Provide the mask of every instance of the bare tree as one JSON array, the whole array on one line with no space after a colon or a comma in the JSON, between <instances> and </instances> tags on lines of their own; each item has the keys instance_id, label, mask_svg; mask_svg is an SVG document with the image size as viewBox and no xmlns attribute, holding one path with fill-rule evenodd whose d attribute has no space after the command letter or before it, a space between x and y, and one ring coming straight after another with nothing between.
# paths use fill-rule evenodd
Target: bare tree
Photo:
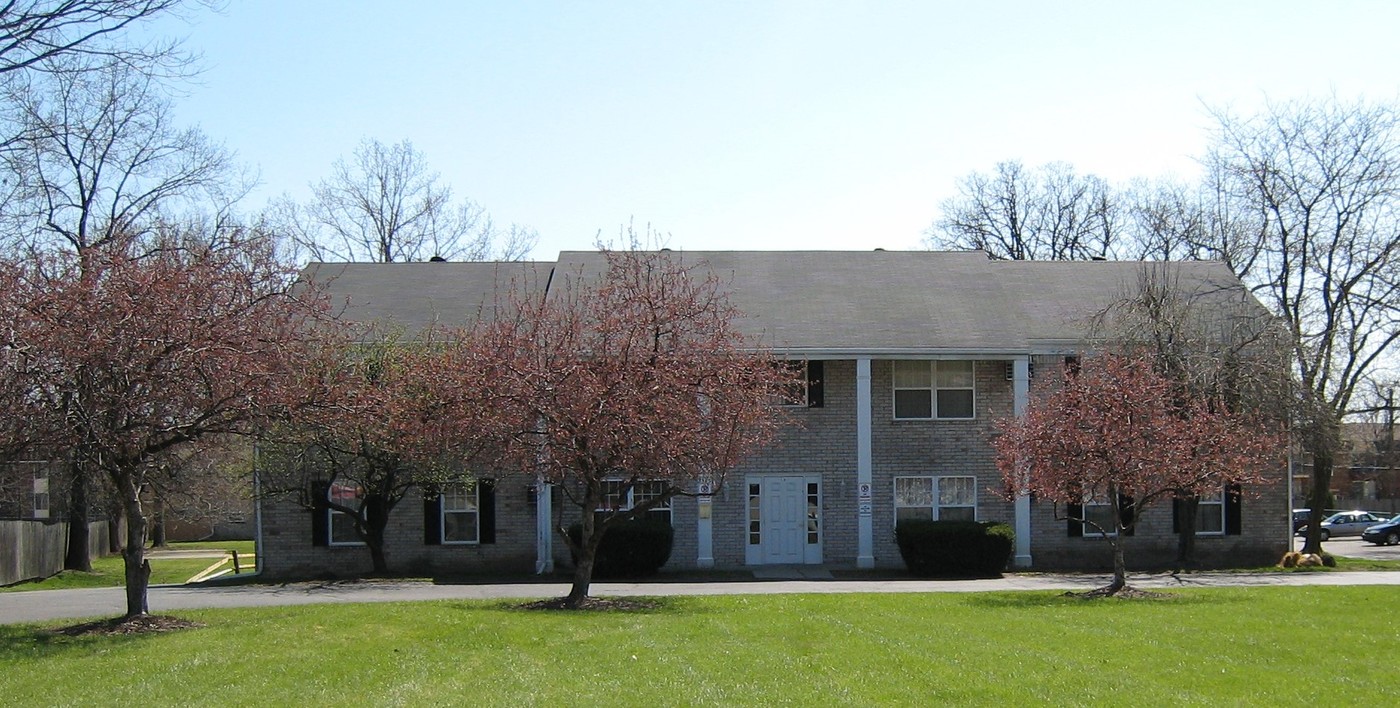
<instances>
[{"instance_id":1,"label":"bare tree","mask_svg":"<svg viewBox=\"0 0 1400 708\"><path fill-rule=\"evenodd\" d=\"M926 243L935 248L984 250L994 258L1014 260L1081 260L1112 257L1117 245L1120 218L1112 191L1104 181L1092 175L1079 176L1067 163L1052 163L1028 171L1018 160L998 163L993 174L972 173L959 182L959 194L942 203L941 216L927 232Z\"/></svg>"},{"instance_id":2,"label":"bare tree","mask_svg":"<svg viewBox=\"0 0 1400 708\"><path fill-rule=\"evenodd\" d=\"M235 183L230 155L196 129L176 127L166 85L159 78L123 62L92 63L67 58L45 62L46 71L10 85L7 97L19 114L21 133L6 157L8 171L16 189L5 211L12 235L31 248L61 247L80 253L116 238L151 228L160 218L195 204L224 204L241 196L244 189Z\"/></svg>"},{"instance_id":3,"label":"bare tree","mask_svg":"<svg viewBox=\"0 0 1400 708\"><path fill-rule=\"evenodd\" d=\"M163 81L143 67L105 57L61 56L43 61L43 71L27 74L5 84L7 104L14 111L18 135L3 155L6 185L12 186L2 210L5 246L36 255L57 250L75 254L80 267L86 268L89 254L118 240L129 243L134 235L153 230L164 215L229 194L230 161L227 153L196 130L176 128ZM69 469L69 552L65 567L90 570L87 537L92 475ZM71 464L84 464L84 454L67 454Z\"/></svg>"},{"instance_id":4,"label":"bare tree","mask_svg":"<svg viewBox=\"0 0 1400 708\"><path fill-rule=\"evenodd\" d=\"M1253 117L1238 117L1220 109L1210 164L1221 177L1224 197L1235 202L1237 212L1253 214L1253 248L1245 254L1243 277L1253 292L1287 324L1300 408L1294 424L1304 446L1313 455L1312 499L1327 496L1339 443L1341 420L1354 410L1354 399L1390 371L1400 330L1400 198L1400 111L1392 104L1332 100L1276 103ZM1304 552L1320 552L1321 504L1313 504Z\"/></svg>"},{"instance_id":5,"label":"bare tree","mask_svg":"<svg viewBox=\"0 0 1400 708\"><path fill-rule=\"evenodd\" d=\"M46 62L63 57L95 58L104 61L114 60L130 65L148 65L157 64L170 57L175 47L174 43L132 44L116 41L126 30L149 20L178 13L186 0L18 0L0 4L0 76L30 69L43 69Z\"/></svg>"},{"instance_id":6,"label":"bare tree","mask_svg":"<svg viewBox=\"0 0 1400 708\"><path fill-rule=\"evenodd\" d=\"M1142 264L1137 281L1121 298L1095 315L1091 329L1094 338L1105 342L1108 349L1147 360L1182 398L1208 402L1208 407L1249 414L1260 420L1275 421L1280 429L1293 407L1287 369L1288 354L1282 326L1239 284L1183 277L1183 264L1162 261ZM1193 559L1199 489L1186 488L1176 490L1174 502L1178 529L1178 563L1186 567ZM1178 413L1185 416L1193 409L1183 406Z\"/></svg>"},{"instance_id":7,"label":"bare tree","mask_svg":"<svg viewBox=\"0 0 1400 708\"><path fill-rule=\"evenodd\" d=\"M313 199L303 207L286 196L272 204L270 220L315 261L401 262L426 260L431 257L453 260L520 260L528 254L538 238L534 230L514 224L504 229L497 227L484 210L469 200L454 201L450 186L441 183L438 173L430 171L425 158L408 140L390 146L369 138L358 146L349 161L341 159L334 162L332 176L313 185Z\"/></svg>"}]
</instances>

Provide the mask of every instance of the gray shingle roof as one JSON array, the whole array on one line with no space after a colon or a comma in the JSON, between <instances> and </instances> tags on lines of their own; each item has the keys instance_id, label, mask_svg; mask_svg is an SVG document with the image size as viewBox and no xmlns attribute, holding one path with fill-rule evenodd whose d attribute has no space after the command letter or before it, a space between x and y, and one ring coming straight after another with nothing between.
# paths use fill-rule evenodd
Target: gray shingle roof
<instances>
[{"instance_id":1,"label":"gray shingle roof","mask_svg":"<svg viewBox=\"0 0 1400 708\"><path fill-rule=\"evenodd\" d=\"M1088 334L1090 316L1134 290L1148 263L1115 261L1043 262L991 261L982 252L886 251L676 251L672 255L688 265L707 264L728 286L732 303L747 315L739 327L777 350L825 356L967 354L1001 355L1070 349ZM335 299L347 302L346 315L354 319L390 320L412 329L436 321L452 324L475 318L484 306L488 315L497 289L519 281L538 291L553 278L596 277L605 265L604 255L595 251L566 251L553 263L312 264L306 274L325 283ZM1238 302L1242 286L1223 264L1215 262L1169 263L1183 289L1198 296Z\"/></svg>"},{"instance_id":2,"label":"gray shingle roof","mask_svg":"<svg viewBox=\"0 0 1400 708\"><path fill-rule=\"evenodd\" d=\"M432 324L457 325L493 315L498 291L502 293L516 284L536 292L542 291L547 285L553 262L415 262L406 263L311 263L302 271L302 279L312 281L325 288L335 309L343 309L344 317L354 321L372 321L399 326L411 333Z\"/></svg>"},{"instance_id":3,"label":"gray shingle roof","mask_svg":"<svg viewBox=\"0 0 1400 708\"><path fill-rule=\"evenodd\" d=\"M812 354L1001 354L1065 350L1089 334L1089 317L1133 291L1146 268L1164 265L1117 261L1063 262L992 261L983 252L888 251L679 251L673 254L687 264L707 263L731 287L731 301L748 316L740 327L774 348ZM1221 262L1185 262L1169 264L1184 290L1203 297L1238 299L1241 284ZM565 252L560 255L558 273L598 273L605 258L598 252Z\"/></svg>"}]
</instances>

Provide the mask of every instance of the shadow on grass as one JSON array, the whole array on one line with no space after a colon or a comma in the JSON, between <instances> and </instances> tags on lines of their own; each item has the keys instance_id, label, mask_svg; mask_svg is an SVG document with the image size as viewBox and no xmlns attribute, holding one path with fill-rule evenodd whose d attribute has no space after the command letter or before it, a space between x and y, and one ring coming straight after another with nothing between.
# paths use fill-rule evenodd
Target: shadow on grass
<instances>
[{"instance_id":1,"label":"shadow on grass","mask_svg":"<svg viewBox=\"0 0 1400 708\"><path fill-rule=\"evenodd\" d=\"M484 610L514 613L546 614L556 616L574 616L585 617L611 614L634 615L661 615L702 614L709 611L697 606L684 597L662 596L638 596L632 597L592 596L585 601L584 606L574 609L562 607L563 598L531 599L516 598L487 601L451 601L445 605L457 610L480 612Z\"/></svg>"},{"instance_id":2,"label":"shadow on grass","mask_svg":"<svg viewBox=\"0 0 1400 708\"><path fill-rule=\"evenodd\" d=\"M1170 606L1196 606L1246 603L1246 598L1227 593L1202 594L1194 591L1160 590L1153 589L1154 597L1087 597L1056 591L1013 591L969 594L966 601L969 606L987 609L1010 610L1037 610L1046 608L1087 607L1102 606L1106 603L1117 604L1125 603Z\"/></svg>"},{"instance_id":3,"label":"shadow on grass","mask_svg":"<svg viewBox=\"0 0 1400 708\"><path fill-rule=\"evenodd\" d=\"M75 653L89 655L154 639L159 633L104 634L67 635L63 631L73 625L39 627L20 625L0 625L0 666L10 666L21 665L25 662Z\"/></svg>"}]
</instances>

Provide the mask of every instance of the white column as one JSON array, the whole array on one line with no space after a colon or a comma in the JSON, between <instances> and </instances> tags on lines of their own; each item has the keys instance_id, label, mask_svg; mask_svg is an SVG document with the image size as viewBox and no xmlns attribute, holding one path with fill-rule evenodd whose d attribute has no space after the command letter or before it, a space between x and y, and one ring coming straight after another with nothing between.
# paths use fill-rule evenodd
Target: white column
<instances>
[{"instance_id":1,"label":"white column","mask_svg":"<svg viewBox=\"0 0 1400 708\"><path fill-rule=\"evenodd\" d=\"M862 569L873 568L875 561L873 553L872 486L872 407L871 384L871 359L863 358L856 361L856 414L857 436L857 489L858 515L857 522L858 544L857 566Z\"/></svg>"},{"instance_id":2,"label":"white column","mask_svg":"<svg viewBox=\"0 0 1400 708\"><path fill-rule=\"evenodd\" d=\"M700 495L696 497L697 501L697 568L714 568L713 547L712 510L711 484L704 483L700 485Z\"/></svg>"},{"instance_id":3,"label":"white column","mask_svg":"<svg viewBox=\"0 0 1400 708\"><path fill-rule=\"evenodd\" d=\"M1023 568L1032 565L1031 545L1031 500L1029 494L1023 491L1014 499L1014 522L1015 544L1014 566ZM1013 360L1013 405L1014 415L1019 418L1025 415L1029 399L1029 356L1020 356Z\"/></svg>"},{"instance_id":4,"label":"white column","mask_svg":"<svg viewBox=\"0 0 1400 708\"><path fill-rule=\"evenodd\" d=\"M542 479L538 479L536 485L537 537L537 551L536 574L548 574L554 572L554 561L552 551L553 536L552 521L552 487Z\"/></svg>"}]
</instances>

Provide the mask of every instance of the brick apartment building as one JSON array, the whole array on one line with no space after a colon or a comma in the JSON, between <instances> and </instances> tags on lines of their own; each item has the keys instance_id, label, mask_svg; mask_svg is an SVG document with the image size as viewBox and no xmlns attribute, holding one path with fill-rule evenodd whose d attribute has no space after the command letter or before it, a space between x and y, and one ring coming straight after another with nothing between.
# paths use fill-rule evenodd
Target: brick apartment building
<instances>
[{"instance_id":1,"label":"brick apartment building","mask_svg":"<svg viewBox=\"0 0 1400 708\"><path fill-rule=\"evenodd\" d=\"M791 402L796 421L776 444L747 460L711 496L674 498L669 508L652 512L669 518L677 534L668 569L814 564L854 568L901 567L893 529L901 518L998 520L1012 524L1016 532L1014 566L1034 568L1098 568L1110 565L1109 546L1047 503L1006 497L990 444L995 420L1019 414L1038 387L1055 384L1067 358L1085 353L1090 317L1133 291L1146 265L1132 262L996 262L979 252L730 252L676 252L685 264L707 264L726 284L733 304L746 314L739 327L807 369L809 384L805 399ZM392 513L385 546L394 570L448 574L548 572L569 563L567 547L553 532L566 511L527 474L506 474L470 490L417 505L405 501ZM596 275L605 264L597 252L563 252L555 262L503 263L318 264L307 272L347 302L347 317L393 322L410 329L437 320L450 323L477 315L508 282L527 282L546 289L553 274ZM1207 565L1273 563L1289 545L1288 471L1280 467L1277 485L1201 499L1196 554ZM273 577L358 574L369 571L369 555L327 511L310 512L286 499L263 500L258 527L264 572ZM1264 312L1222 263L1194 262L1170 265L1181 288L1222 310ZM1149 507L1127 544L1129 563L1154 566L1175 558L1177 539L1172 504Z\"/></svg>"}]
</instances>

